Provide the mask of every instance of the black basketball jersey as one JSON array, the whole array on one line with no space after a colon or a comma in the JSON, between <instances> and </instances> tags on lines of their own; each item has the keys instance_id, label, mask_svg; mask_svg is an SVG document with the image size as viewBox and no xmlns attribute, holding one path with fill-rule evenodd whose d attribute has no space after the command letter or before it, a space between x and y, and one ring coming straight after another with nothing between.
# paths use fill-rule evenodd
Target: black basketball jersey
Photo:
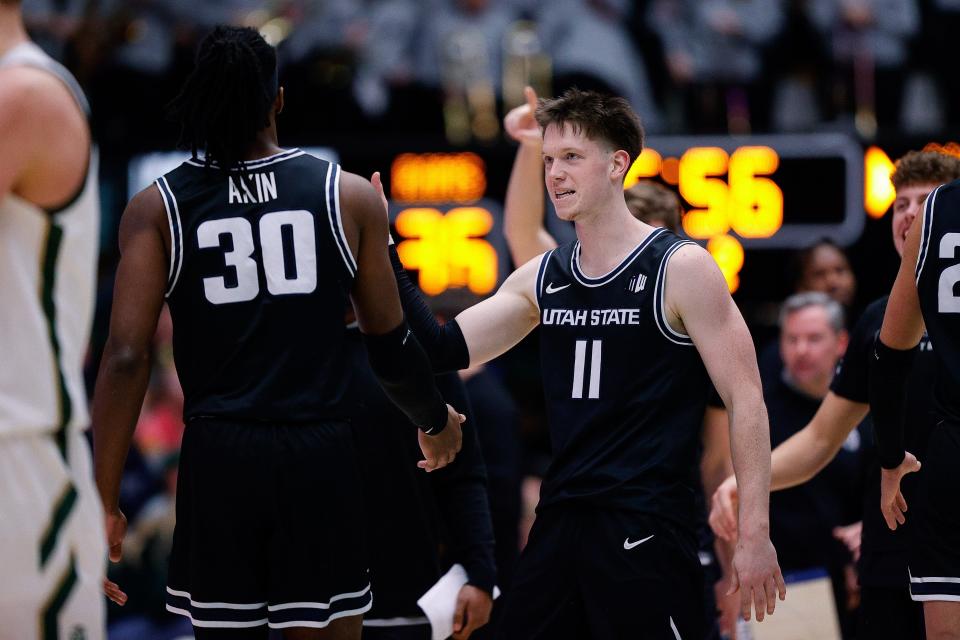
<instances>
[{"instance_id":1,"label":"black basketball jersey","mask_svg":"<svg viewBox=\"0 0 960 640\"><path fill-rule=\"evenodd\" d=\"M215 416L252 420L292 422L347 418L345 396L350 382L344 344L344 314L357 265L345 237L339 206L339 167L294 148L228 172L192 158L156 181L166 208L172 237L167 297L172 316L174 357L185 398L184 417Z\"/></svg>"},{"instance_id":2,"label":"black basketball jersey","mask_svg":"<svg viewBox=\"0 0 960 640\"><path fill-rule=\"evenodd\" d=\"M540 509L563 501L580 500L615 508L653 513L676 521L692 532L696 522L695 491L699 476L698 445L710 386L704 365L691 339L670 327L664 316L664 286L666 265L671 255L686 242L666 230L657 229L611 272L599 278L586 277L579 268L580 245L576 241L544 254L536 282L539 307L542 372L554 458L542 485ZM690 286L694 283L679 283L672 286Z\"/></svg>"},{"instance_id":3,"label":"black basketball jersey","mask_svg":"<svg viewBox=\"0 0 960 640\"><path fill-rule=\"evenodd\" d=\"M916 279L922 315L931 341L936 347L935 352L939 365L934 397L936 407L941 416L955 422L960 422L960 285L960 191L960 181L954 181L938 188L929 195L924 207L921 242L916 269Z\"/></svg>"}]
</instances>

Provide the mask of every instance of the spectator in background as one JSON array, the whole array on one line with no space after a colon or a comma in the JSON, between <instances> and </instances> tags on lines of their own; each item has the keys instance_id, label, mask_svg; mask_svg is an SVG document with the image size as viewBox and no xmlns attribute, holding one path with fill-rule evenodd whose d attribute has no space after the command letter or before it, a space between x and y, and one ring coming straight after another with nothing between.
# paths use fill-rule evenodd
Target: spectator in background
<instances>
[{"instance_id":1,"label":"spectator in background","mask_svg":"<svg viewBox=\"0 0 960 640\"><path fill-rule=\"evenodd\" d=\"M918 33L920 27L919 12L916 0L809 0L807 7L811 21L824 38L825 46L829 48L835 65L833 95L837 114L856 113L858 128L862 134L872 137L877 126L898 126L903 93L904 73L910 39Z\"/></svg>"},{"instance_id":2,"label":"spectator in background","mask_svg":"<svg viewBox=\"0 0 960 640\"><path fill-rule=\"evenodd\" d=\"M855 319L850 312L856 293L856 279L846 254L832 241L827 238L822 238L807 247L796 252L793 259L794 293L819 292L826 294L841 305L845 312L844 316L849 322ZM772 379L781 376L784 364L781 358L782 351L778 340L767 342L760 350L758 361L762 380Z\"/></svg>"},{"instance_id":3,"label":"spectator in background","mask_svg":"<svg viewBox=\"0 0 960 640\"><path fill-rule=\"evenodd\" d=\"M476 70L476 74L486 76L499 89L502 70L502 38L510 24L520 16L516 7L507 2L495 0L426 0L421 8L422 34L416 53L417 74L420 81L431 86L442 85L444 70L458 63L467 52L461 49L468 42L484 50L473 59L485 61L485 68Z\"/></svg>"},{"instance_id":4,"label":"spectator in background","mask_svg":"<svg viewBox=\"0 0 960 640\"><path fill-rule=\"evenodd\" d=\"M648 18L652 27L660 36L671 77L683 95L687 113L688 126L695 131L747 133L753 125L763 129L767 116L767 90L762 81L762 47L771 42L780 30L785 15L782 0L653 0L649 6Z\"/></svg>"},{"instance_id":5,"label":"spectator in background","mask_svg":"<svg viewBox=\"0 0 960 640\"><path fill-rule=\"evenodd\" d=\"M367 116L382 117L393 104L394 93L410 86L414 80L415 66L414 58L415 42L420 16L415 0L380 0L372 3L368 10L363 46L353 87L354 97Z\"/></svg>"},{"instance_id":6,"label":"spectator in background","mask_svg":"<svg viewBox=\"0 0 960 640\"><path fill-rule=\"evenodd\" d=\"M540 0L537 4L536 16L541 37L553 62L555 81L554 93L558 95L572 86L586 90L597 90L622 96L628 100L637 112L643 114L643 123L647 133L662 130L661 119L654 102L645 62L631 39L625 22L631 10L631 3L627 0Z\"/></svg>"},{"instance_id":7,"label":"spectator in background","mask_svg":"<svg viewBox=\"0 0 960 640\"><path fill-rule=\"evenodd\" d=\"M74 35L79 27L88 4L87 0L24 0L21 5L24 22L31 39L49 55L62 63L68 42Z\"/></svg>"},{"instance_id":8,"label":"spectator in background","mask_svg":"<svg viewBox=\"0 0 960 640\"><path fill-rule=\"evenodd\" d=\"M856 278L846 255L841 248L828 238L822 238L806 248L797 252L795 260L796 268L795 292L816 291L825 293L842 305L848 312L854 303L856 292Z\"/></svg>"},{"instance_id":9,"label":"spectator in background","mask_svg":"<svg viewBox=\"0 0 960 640\"><path fill-rule=\"evenodd\" d=\"M846 631L852 630L855 618L851 606L856 604L856 581L851 556L843 543L833 537L833 528L860 521L862 510L862 483L865 461L862 444L863 431L859 430L851 433L838 454L819 474L806 484L770 494L771 538L777 548L779 560L785 574L816 568L825 568L833 584L834 596L842 628ZM783 376L764 379L764 399L770 417L771 445L775 447L789 438L811 420L828 391L838 362L846 349L848 339L842 306L823 292L808 292L793 295L783 303L780 319L780 348L784 366Z\"/></svg>"}]
</instances>

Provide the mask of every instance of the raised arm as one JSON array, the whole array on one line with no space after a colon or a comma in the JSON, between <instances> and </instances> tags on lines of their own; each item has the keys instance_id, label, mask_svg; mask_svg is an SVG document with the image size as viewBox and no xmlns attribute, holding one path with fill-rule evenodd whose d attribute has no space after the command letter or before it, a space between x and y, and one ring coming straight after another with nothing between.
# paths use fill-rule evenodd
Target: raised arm
<instances>
[{"instance_id":1,"label":"raised arm","mask_svg":"<svg viewBox=\"0 0 960 640\"><path fill-rule=\"evenodd\" d=\"M504 234L515 265L522 265L534 257L556 247L557 243L544 226L542 135L534 116L537 105L537 95L531 87L525 87L526 103L511 110L504 118L504 129L519 145L507 189L504 211Z\"/></svg>"},{"instance_id":2,"label":"raised arm","mask_svg":"<svg viewBox=\"0 0 960 640\"><path fill-rule=\"evenodd\" d=\"M340 188L344 226L350 248L357 257L357 273L351 296L372 369L390 399L421 429L420 442L426 461L418 463L429 471L447 465L461 448L461 415L444 402L436 386L428 358L405 322L387 251L388 228L376 190L364 179L353 174L343 173Z\"/></svg>"},{"instance_id":3,"label":"raised arm","mask_svg":"<svg viewBox=\"0 0 960 640\"><path fill-rule=\"evenodd\" d=\"M773 613L778 589L782 600L785 595L785 588L774 550L769 538L769 490L770 456L769 429L753 344L745 322L729 294L724 279L712 258L702 249L694 245L687 245L678 249L668 263L666 275L666 304L669 322L678 330L686 332L692 339L729 414L731 447L735 473L741 488L740 533L734 557L734 588L740 587L742 615L749 620L752 600L758 621L767 613Z\"/></svg>"}]
</instances>

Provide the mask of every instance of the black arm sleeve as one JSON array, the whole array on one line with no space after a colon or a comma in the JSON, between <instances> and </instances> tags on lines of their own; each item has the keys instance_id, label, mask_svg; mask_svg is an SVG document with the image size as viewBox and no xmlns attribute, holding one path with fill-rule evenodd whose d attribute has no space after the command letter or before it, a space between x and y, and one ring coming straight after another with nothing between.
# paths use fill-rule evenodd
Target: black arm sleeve
<instances>
[{"instance_id":1,"label":"black arm sleeve","mask_svg":"<svg viewBox=\"0 0 960 640\"><path fill-rule=\"evenodd\" d=\"M496 567L494 557L494 533L487 492L487 475L476 429L475 414L470 407L465 387L454 373L437 377L443 392L468 417L462 425L463 437L462 449L452 464L428 476L443 520L451 550L451 560L463 564L468 577L468 583L492 594L496 579Z\"/></svg>"},{"instance_id":2,"label":"black arm sleeve","mask_svg":"<svg viewBox=\"0 0 960 640\"><path fill-rule=\"evenodd\" d=\"M423 346L436 372L446 372L469 368L470 362L468 348L463 335L455 320L440 324L407 274L395 246L390 244L389 252L398 286L402 305L411 328Z\"/></svg>"},{"instance_id":3,"label":"black arm sleeve","mask_svg":"<svg viewBox=\"0 0 960 640\"><path fill-rule=\"evenodd\" d=\"M904 454L905 389L910 367L917 348L904 351L892 349L882 343L878 335L875 342L870 370L869 399L871 411L876 430L879 459L882 467L888 469L896 468L903 460Z\"/></svg>"},{"instance_id":4,"label":"black arm sleeve","mask_svg":"<svg viewBox=\"0 0 960 640\"><path fill-rule=\"evenodd\" d=\"M400 408L413 423L430 435L436 435L444 429L447 419L447 410L445 402L436 386L429 360L405 321L385 335L362 335L371 368L390 400Z\"/></svg>"}]
</instances>

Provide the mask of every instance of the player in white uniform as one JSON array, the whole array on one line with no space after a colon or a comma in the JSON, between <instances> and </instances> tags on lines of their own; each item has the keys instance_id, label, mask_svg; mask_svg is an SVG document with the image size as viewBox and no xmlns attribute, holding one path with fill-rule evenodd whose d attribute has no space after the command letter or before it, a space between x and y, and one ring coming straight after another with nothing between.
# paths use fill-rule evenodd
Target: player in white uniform
<instances>
[{"instance_id":1,"label":"player in white uniform","mask_svg":"<svg viewBox=\"0 0 960 640\"><path fill-rule=\"evenodd\" d=\"M105 637L105 601L102 594L106 555L103 515L93 482L89 448L82 432L89 424L82 370L92 322L99 227L96 159L91 144L85 99L72 75L30 42L23 26L19 0L0 0L0 568L0 639L65 638L91 640Z\"/></svg>"}]
</instances>

